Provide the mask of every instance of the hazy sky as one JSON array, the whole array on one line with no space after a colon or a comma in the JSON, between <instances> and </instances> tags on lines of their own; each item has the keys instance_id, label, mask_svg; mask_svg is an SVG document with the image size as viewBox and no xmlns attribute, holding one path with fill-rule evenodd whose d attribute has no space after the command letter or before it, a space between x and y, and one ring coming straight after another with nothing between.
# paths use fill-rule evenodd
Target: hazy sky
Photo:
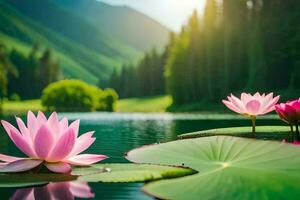
<instances>
[{"instance_id":1,"label":"hazy sky","mask_svg":"<svg viewBox=\"0 0 300 200\"><path fill-rule=\"evenodd\" d=\"M138 10L150 16L158 21L163 24L176 31L180 30L181 25L185 23L190 15L191 15L194 9L198 9L200 13L202 12L205 4L205 0L98 0L100 1L114 5L126 5L133 8Z\"/></svg>"}]
</instances>

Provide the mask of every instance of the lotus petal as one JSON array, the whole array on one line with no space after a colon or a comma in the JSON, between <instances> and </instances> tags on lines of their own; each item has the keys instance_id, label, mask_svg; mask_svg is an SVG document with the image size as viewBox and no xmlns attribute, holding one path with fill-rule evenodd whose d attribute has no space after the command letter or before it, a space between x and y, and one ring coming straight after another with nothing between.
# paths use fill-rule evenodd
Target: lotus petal
<instances>
[{"instance_id":1,"label":"lotus petal","mask_svg":"<svg viewBox=\"0 0 300 200\"><path fill-rule=\"evenodd\" d=\"M40 111L38 111L37 120L37 121L39 125L40 126L46 123L47 121L47 119L45 115L43 115L45 114Z\"/></svg>"},{"instance_id":2,"label":"lotus petal","mask_svg":"<svg viewBox=\"0 0 300 200\"><path fill-rule=\"evenodd\" d=\"M2 154L0 154L0 161L9 162L7 163L12 162L19 160L22 160L26 158L24 158L11 156Z\"/></svg>"},{"instance_id":3,"label":"lotus petal","mask_svg":"<svg viewBox=\"0 0 300 200\"><path fill-rule=\"evenodd\" d=\"M279 100L280 98L280 96L277 96L271 100L270 101L264 108L262 111L263 115L264 114L268 113L274 110L276 108L274 107L275 105Z\"/></svg>"},{"instance_id":4,"label":"lotus petal","mask_svg":"<svg viewBox=\"0 0 300 200\"><path fill-rule=\"evenodd\" d=\"M34 145L35 151L37 155L40 159L46 159L53 145L54 141L52 133L45 125L42 125L38 131L34 141Z\"/></svg>"},{"instance_id":5,"label":"lotus petal","mask_svg":"<svg viewBox=\"0 0 300 200\"><path fill-rule=\"evenodd\" d=\"M37 133L38 129L39 129L39 125L35 116L30 110L27 115L27 127L29 131L32 138L34 138L36 133Z\"/></svg>"},{"instance_id":6,"label":"lotus petal","mask_svg":"<svg viewBox=\"0 0 300 200\"><path fill-rule=\"evenodd\" d=\"M70 165L67 163L61 162L57 162L59 163L46 163L45 165L50 171L58 173L68 173L72 171L70 170L72 170Z\"/></svg>"},{"instance_id":7,"label":"lotus petal","mask_svg":"<svg viewBox=\"0 0 300 200\"><path fill-rule=\"evenodd\" d=\"M73 129L69 128L58 140L52 150L48 158L50 160L55 161L59 161L63 159L68 155L69 155L73 148L75 143L75 137Z\"/></svg>"},{"instance_id":8,"label":"lotus petal","mask_svg":"<svg viewBox=\"0 0 300 200\"><path fill-rule=\"evenodd\" d=\"M19 129L21 133L27 141L28 143L32 143L32 139L30 135L29 131L22 120L20 119L22 118L16 117L16 119Z\"/></svg>"},{"instance_id":9,"label":"lotus petal","mask_svg":"<svg viewBox=\"0 0 300 200\"><path fill-rule=\"evenodd\" d=\"M88 148L94 143L95 139L96 138L92 138L92 136L94 132L95 131L91 131L91 132L86 133L82 135L77 139L73 149L71 153L68 155L71 156L76 155L84 151Z\"/></svg>"},{"instance_id":10,"label":"lotus petal","mask_svg":"<svg viewBox=\"0 0 300 200\"><path fill-rule=\"evenodd\" d=\"M225 100L221 101L230 109L234 111L235 112L242 114L243 112L243 111L239 109L231 102Z\"/></svg>"},{"instance_id":11,"label":"lotus petal","mask_svg":"<svg viewBox=\"0 0 300 200\"><path fill-rule=\"evenodd\" d=\"M5 166L2 168L0 168L0 172L20 172L27 171L36 167L42 163L44 161L40 160L24 159L23 160L19 160L9 163Z\"/></svg>"},{"instance_id":12,"label":"lotus petal","mask_svg":"<svg viewBox=\"0 0 300 200\"><path fill-rule=\"evenodd\" d=\"M14 130L11 130L10 134L9 135L11 139L18 148L24 153L30 157L35 157L35 154L31 146L22 136L19 132L14 132Z\"/></svg>"},{"instance_id":13,"label":"lotus petal","mask_svg":"<svg viewBox=\"0 0 300 200\"><path fill-rule=\"evenodd\" d=\"M59 137L59 122L58 117L56 112L53 112L50 116L48 120L47 125L55 137L55 138Z\"/></svg>"},{"instance_id":14,"label":"lotus petal","mask_svg":"<svg viewBox=\"0 0 300 200\"><path fill-rule=\"evenodd\" d=\"M82 155L73 156L67 159L67 162L74 165L83 166L91 165L92 164L108 158L108 157L104 155L92 154L80 154Z\"/></svg>"},{"instance_id":15,"label":"lotus petal","mask_svg":"<svg viewBox=\"0 0 300 200\"><path fill-rule=\"evenodd\" d=\"M76 120L70 124L70 129L71 127L74 131L75 137L77 137L79 132L79 128L80 120Z\"/></svg>"},{"instance_id":16,"label":"lotus petal","mask_svg":"<svg viewBox=\"0 0 300 200\"><path fill-rule=\"evenodd\" d=\"M60 135L59 133L60 136L63 132L64 134L64 131L68 129L68 119L65 117L63 117L61 121L59 123L59 131Z\"/></svg>"},{"instance_id":17,"label":"lotus petal","mask_svg":"<svg viewBox=\"0 0 300 200\"><path fill-rule=\"evenodd\" d=\"M243 104L238 98L231 94L231 97L228 97L228 98L239 110L243 111L245 107Z\"/></svg>"}]
</instances>

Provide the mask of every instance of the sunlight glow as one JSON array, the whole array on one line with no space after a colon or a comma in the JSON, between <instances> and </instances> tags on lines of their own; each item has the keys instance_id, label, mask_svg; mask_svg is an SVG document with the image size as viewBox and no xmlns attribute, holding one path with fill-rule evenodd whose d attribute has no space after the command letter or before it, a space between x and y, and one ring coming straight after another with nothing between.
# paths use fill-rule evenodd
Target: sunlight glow
<instances>
[{"instance_id":1,"label":"sunlight glow","mask_svg":"<svg viewBox=\"0 0 300 200\"><path fill-rule=\"evenodd\" d=\"M181 26L187 21L189 16L191 16L192 12L196 9L198 10L199 14L202 14L204 9L205 4L205 0L97 0L106 3L113 5L125 5L144 13L149 16L170 28L176 31L180 30Z\"/></svg>"}]
</instances>

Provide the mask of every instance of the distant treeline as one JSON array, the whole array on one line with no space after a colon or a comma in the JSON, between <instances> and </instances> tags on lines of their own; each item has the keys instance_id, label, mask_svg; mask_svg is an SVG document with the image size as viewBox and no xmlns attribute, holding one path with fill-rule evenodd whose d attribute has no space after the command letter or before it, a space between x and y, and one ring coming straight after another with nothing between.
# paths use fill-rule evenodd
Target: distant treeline
<instances>
[{"instance_id":1,"label":"distant treeline","mask_svg":"<svg viewBox=\"0 0 300 200\"><path fill-rule=\"evenodd\" d=\"M155 55L155 60L159 60L158 64L154 64L151 54L147 53L143 60L136 67L126 68L118 75L114 74L112 78L112 85L123 97L136 96L146 96L158 94L165 90L168 94L172 95L174 104L178 105L201 102L218 102L228 94L232 92L240 92L244 90L249 92L262 91L300 90L300 4L298 0L227 0L222 2L215 0L207 0L206 7L203 15L199 16L196 11L178 34L171 34L168 45L162 55ZM156 91L152 89L158 82L162 88Z\"/></svg>"},{"instance_id":2,"label":"distant treeline","mask_svg":"<svg viewBox=\"0 0 300 200\"><path fill-rule=\"evenodd\" d=\"M164 65L166 57L166 51L161 55L154 49L149 52L147 52L141 61L135 66L123 66L121 73L117 73L116 69L111 77L110 83L110 87L116 89L118 93L121 98L132 97L150 96L154 95L163 94L165 93L165 81L163 73L164 69Z\"/></svg>"},{"instance_id":3,"label":"distant treeline","mask_svg":"<svg viewBox=\"0 0 300 200\"><path fill-rule=\"evenodd\" d=\"M9 98L31 99L36 98L40 98L42 90L50 83L57 81L60 78L61 74L59 63L52 58L52 54L50 49L46 49L40 52L38 45L34 45L28 55L26 55L20 51L13 49L9 51L6 49L4 45L0 43L0 71L2 79L0 77L0 84L1 92L0 97L5 96Z\"/></svg>"}]
</instances>

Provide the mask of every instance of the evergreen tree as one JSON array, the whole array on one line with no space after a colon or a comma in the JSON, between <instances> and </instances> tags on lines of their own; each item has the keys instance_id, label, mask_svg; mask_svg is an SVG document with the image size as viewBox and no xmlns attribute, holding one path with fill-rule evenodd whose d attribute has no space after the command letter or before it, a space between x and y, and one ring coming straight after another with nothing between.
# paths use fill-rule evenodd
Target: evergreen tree
<instances>
[{"instance_id":1,"label":"evergreen tree","mask_svg":"<svg viewBox=\"0 0 300 200\"><path fill-rule=\"evenodd\" d=\"M168 92L173 98L173 103L178 105L204 101L213 102L219 102L224 96L230 92L280 90L288 88L299 90L300 71L299 62L300 31L299 24L300 23L299 12L300 4L295 0L290 0L286 1L280 0L267 1L259 0L225 0L221 1L213 0L207 0L205 11L203 17L198 17L196 11L192 16L181 32L175 36L175 42L170 48L166 66L166 79Z\"/></svg>"},{"instance_id":2,"label":"evergreen tree","mask_svg":"<svg viewBox=\"0 0 300 200\"><path fill-rule=\"evenodd\" d=\"M10 61L6 51L5 45L1 43L0 44L0 112L1 114L2 110L3 97L7 95L7 89L9 82L8 78L8 74L12 74L14 76L18 76L18 72L14 66Z\"/></svg>"},{"instance_id":3,"label":"evergreen tree","mask_svg":"<svg viewBox=\"0 0 300 200\"><path fill-rule=\"evenodd\" d=\"M43 88L50 83L57 81L60 77L60 71L58 62L54 61L51 55L51 51L48 49L45 50L42 56L39 55L39 49L38 45L34 45L28 55L25 54L15 49L11 50L8 55L8 60L13 64L20 75L17 77L12 74L8 76L10 84L8 86L8 95L17 94L23 99L28 99L39 98L41 94Z\"/></svg>"},{"instance_id":4,"label":"evergreen tree","mask_svg":"<svg viewBox=\"0 0 300 200\"><path fill-rule=\"evenodd\" d=\"M166 67L167 89L168 93L172 95L173 99L173 101L177 103L178 104L183 104L188 102L189 100L188 90L186 90L186 82L190 79L189 75L186 70L188 53L187 50L189 46L189 39L187 31L183 28L182 29L180 35L176 38L173 45L170 50L170 55L167 60Z\"/></svg>"},{"instance_id":5,"label":"evergreen tree","mask_svg":"<svg viewBox=\"0 0 300 200\"><path fill-rule=\"evenodd\" d=\"M40 64L39 71L39 76L41 83L41 87L43 88L47 86L50 83L57 81L59 76L59 66L58 62L54 61L52 58L52 53L50 49L46 49L43 54L39 60L39 66Z\"/></svg>"},{"instance_id":6,"label":"evergreen tree","mask_svg":"<svg viewBox=\"0 0 300 200\"><path fill-rule=\"evenodd\" d=\"M159 54L156 49L152 49L151 51L147 52L143 58L138 62L136 66L123 66L119 75L116 70L115 70L111 76L110 81L110 87L114 88L118 93L121 98L132 97L151 96L164 94L165 90L164 67L166 55L165 51L163 54Z\"/></svg>"},{"instance_id":7,"label":"evergreen tree","mask_svg":"<svg viewBox=\"0 0 300 200\"><path fill-rule=\"evenodd\" d=\"M115 75L111 78L119 84L120 92L125 92L123 97L155 95L165 91L160 85L166 87L166 92L173 97L173 104L178 105L202 102L219 103L224 96L231 92L238 93L245 91L251 92L285 90L289 89L299 90L300 72L300 3L296 0L223 0L207 0L203 17L195 11L186 25L184 25L179 33L171 33L169 41L162 55L158 56L157 51L147 52L142 60L131 70L123 70L117 79ZM166 67L157 67L164 64ZM137 93L128 93L133 90ZM165 80L161 79L163 73Z\"/></svg>"}]
</instances>

